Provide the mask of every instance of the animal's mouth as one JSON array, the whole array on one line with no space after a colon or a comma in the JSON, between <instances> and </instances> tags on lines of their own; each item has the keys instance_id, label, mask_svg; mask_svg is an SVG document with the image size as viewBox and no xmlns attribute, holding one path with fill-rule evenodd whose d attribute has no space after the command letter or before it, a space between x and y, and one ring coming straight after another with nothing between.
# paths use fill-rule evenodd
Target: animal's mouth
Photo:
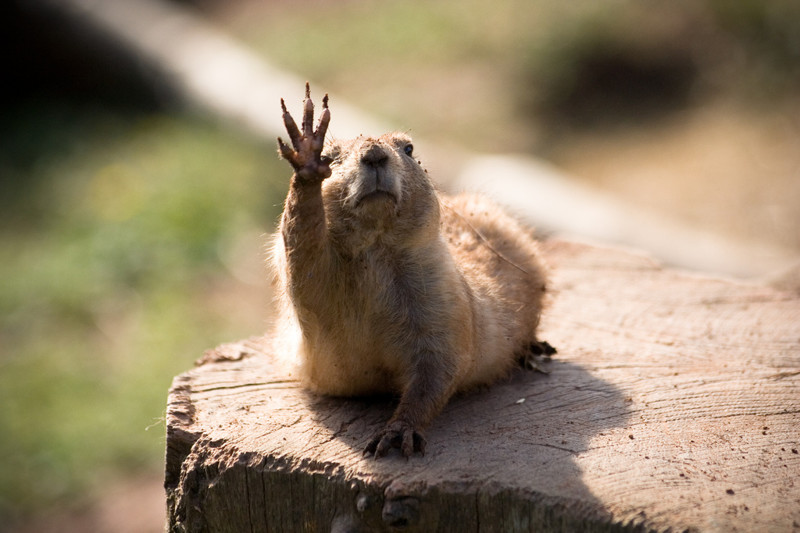
<instances>
[{"instance_id":1,"label":"animal's mouth","mask_svg":"<svg viewBox=\"0 0 800 533\"><path fill-rule=\"evenodd\" d=\"M373 204L381 202L390 202L397 205L397 197L391 192L379 189L376 189L359 197L356 203L356 207L368 204Z\"/></svg>"}]
</instances>

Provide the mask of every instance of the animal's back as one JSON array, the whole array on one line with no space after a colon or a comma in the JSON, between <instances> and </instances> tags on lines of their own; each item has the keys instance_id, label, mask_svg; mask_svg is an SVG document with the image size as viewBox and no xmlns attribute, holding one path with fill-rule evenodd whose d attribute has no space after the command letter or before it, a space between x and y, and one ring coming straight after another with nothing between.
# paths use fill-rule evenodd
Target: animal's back
<instances>
[{"instance_id":1,"label":"animal's back","mask_svg":"<svg viewBox=\"0 0 800 533\"><path fill-rule=\"evenodd\" d=\"M531 231L485 197L472 194L464 194L453 197L442 196L441 232L453 256L473 295L476 320L479 330L475 372L459 387L463 389L491 382L505 374L515 361L509 354L524 354L530 344L536 342L536 331L542 309L546 282L537 244Z\"/></svg>"}]
</instances>

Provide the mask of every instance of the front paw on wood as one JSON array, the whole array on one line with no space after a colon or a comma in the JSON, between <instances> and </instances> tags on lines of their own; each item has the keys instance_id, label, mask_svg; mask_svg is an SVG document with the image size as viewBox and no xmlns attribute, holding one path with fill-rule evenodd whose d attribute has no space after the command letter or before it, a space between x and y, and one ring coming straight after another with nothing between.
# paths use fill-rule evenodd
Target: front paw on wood
<instances>
[{"instance_id":1,"label":"front paw on wood","mask_svg":"<svg viewBox=\"0 0 800 533\"><path fill-rule=\"evenodd\" d=\"M411 425L403 422L391 422L374 437L366 447L364 451L364 456L373 456L376 458L384 457L393 448L398 449L403 456L407 458L417 452L424 456L426 441L422 434L414 429Z\"/></svg>"}]
</instances>

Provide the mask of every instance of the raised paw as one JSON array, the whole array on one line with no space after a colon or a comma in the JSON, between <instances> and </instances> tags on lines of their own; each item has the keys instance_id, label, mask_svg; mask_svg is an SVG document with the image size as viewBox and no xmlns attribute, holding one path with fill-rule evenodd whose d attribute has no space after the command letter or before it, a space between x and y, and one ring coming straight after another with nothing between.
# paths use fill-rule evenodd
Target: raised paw
<instances>
[{"instance_id":1,"label":"raised paw","mask_svg":"<svg viewBox=\"0 0 800 533\"><path fill-rule=\"evenodd\" d=\"M424 455L426 443L425 438L409 424L400 421L391 422L373 438L364 450L364 455L379 458L384 456L393 448L399 449L402 455L407 458L417 452Z\"/></svg>"},{"instance_id":2,"label":"raised paw","mask_svg":"<svg viewBox=\"0 0 800 533\"><path fill-rule=\"evenodd\" d=\"M279 154L291 164L299 181L303 183L318 183L330 176L331 172L329 159L321 155L324 144L324 140L330 119L330 112L328 108L328 95L323 96L323 108L316 131L313 127L314 105L310 97L310 88L307 82L306 87L306 94L303 106L303 117L300 129L298 127L282 99L281 104L283 115L283 119L292 147L288 146L282 139L278 137Z\"/></svg>"}]
</instances>

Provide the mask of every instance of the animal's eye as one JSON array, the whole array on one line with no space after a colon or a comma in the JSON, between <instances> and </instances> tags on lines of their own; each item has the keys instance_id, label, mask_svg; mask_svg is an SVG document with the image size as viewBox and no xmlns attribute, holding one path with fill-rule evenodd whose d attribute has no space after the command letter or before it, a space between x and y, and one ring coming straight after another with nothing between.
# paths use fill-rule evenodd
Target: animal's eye
<instances>
[{"instance_id":1,"label":"animal's eye","mask_svg":"<svg viewBox=\"0 0 800 533\"><path fill-rule=\"evenodd\" d=\"M409 143L405 145L404 150L405 154L409 156L412 156L413 152L413 145Z\"/></svg>"}]
</instances>

